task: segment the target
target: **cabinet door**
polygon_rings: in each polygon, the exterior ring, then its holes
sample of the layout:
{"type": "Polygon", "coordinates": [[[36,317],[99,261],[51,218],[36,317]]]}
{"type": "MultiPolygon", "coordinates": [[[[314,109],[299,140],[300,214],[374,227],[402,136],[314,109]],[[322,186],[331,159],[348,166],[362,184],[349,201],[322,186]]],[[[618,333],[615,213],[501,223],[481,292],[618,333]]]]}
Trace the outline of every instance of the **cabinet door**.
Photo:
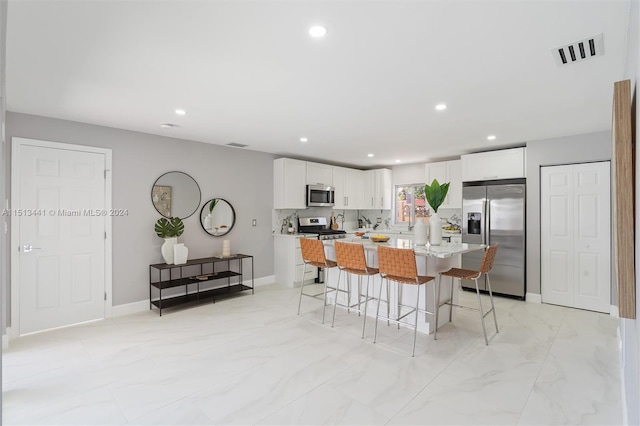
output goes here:
{"type": "Polygon", "coordinates": [[[328,186],[333,186],[333,167],[329,165],[311,162],[307,162],[306,167],[306,183],[309,185],[313,185],[320,184],[328,186]]]}
{"type": "Polygon", "coordinates": [[[380,169],[375,171],[376,180],[375,181],[375,198],[374,200],[375,208],[380,209],[392,209],[392,196],[393,192],[392,183],[392,171],[389,169],[380,169]]]}
{"type": "Polygon", "coordinates": [[[306,208],[306,189],[305,185],[306,179],[306,162],[298,160],[282,158],[274,161],[274,209],[302,209],[306,208]]]}
{"type": "Polygon", "coordinates": [[[364,182],[363,187],[363,195],[362,200],[361,209],[375,209],[376,187],[376,175],[375,170],[368,170],[363,172],[363,178],[364,182]]]}
{"type": "Polygon", "coordinates": [[[465,155],[462,156],[462,169],[461,174],[463,182],[502,179],[525,177],[525,148],[514,148],[496,151],[465,155]]]}
{"type": "Polygon", "coordinates": [[[446,162],[438,162],[434,163],[427,163],[425,166],[425,184],[431,184],[435,178],[439,183],[448,182],[446,174],[446,162]]]}
{"type": "Polygon", "coordinates": [[[462,190],[461,167],[461,160],[446,161],[446,171],[447,181],[450,182],[450,185],[447,197],[445,201],[446,208],[462,208],[462,190]]]}
{"type": "Polygon", "coordinates": [[[333,184],[335,191],[334,196],[335,200],[334,209],[345,209],[347,206],[347,197],[345,185],[346,173],[347,168],[332,166],[333,178],[333,184]]]}
{"type": "Polygon", "coordinates": [[[347,169],[345,173],[345,191],[347,200],[346,209],[354,210],[355,209],[360,209],[363,203],[364,197],[364,189],[363,172],[355,169],[347,169]]]}

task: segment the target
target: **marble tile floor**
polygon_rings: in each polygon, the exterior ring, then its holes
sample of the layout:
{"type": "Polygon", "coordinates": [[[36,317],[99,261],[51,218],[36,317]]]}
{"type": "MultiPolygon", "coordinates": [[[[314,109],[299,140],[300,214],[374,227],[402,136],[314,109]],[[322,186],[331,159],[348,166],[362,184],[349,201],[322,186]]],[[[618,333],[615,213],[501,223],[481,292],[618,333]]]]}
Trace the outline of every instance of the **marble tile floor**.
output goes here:
{"type": "MultiPolygon", "coordinates": [[[[302,316],[296,316],[298,290],[274,284],[217,303],[165,311],[161,318],[155,310],[46,332],[13,340],[3,355],[3,425],[68,425],[345,424],[388,425],[499,424],[545,425],[556,424],[622,424],[617,320],[607,315],[549,305],[527,303],[506,298],[495,298],[500,331],[496,336],[491,317],[487,317],[490,345],[484,345],[478,313],[457,309],[453,323],[442,326],[437,342],[431,336],[419,335],[415,358],[410,357],[412,333],[380,322],[377,344],[372,343],[373,321],[369,321],[365,340],[360,338],[362,318],[338,308],[335,328],[320,323],[322,302],[304,298],[302,316]]],[[[461,300],[473,304],[476,294],[460,291],[461,300]]]]}

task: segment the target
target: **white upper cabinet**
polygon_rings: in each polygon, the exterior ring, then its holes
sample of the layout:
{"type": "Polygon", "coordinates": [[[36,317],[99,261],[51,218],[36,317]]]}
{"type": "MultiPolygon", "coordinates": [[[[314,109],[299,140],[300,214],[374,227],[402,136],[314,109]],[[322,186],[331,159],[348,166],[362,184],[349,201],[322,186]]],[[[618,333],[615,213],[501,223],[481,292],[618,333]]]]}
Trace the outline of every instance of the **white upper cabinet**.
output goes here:
{"type": "Polygon", "coordinates": [[[306,183],[309,185],[318,185],[333,186],[333,167],[329,165],[319,163],[307,162],[306,175],[306,183]]]}
{"type": "Polygon", "coordinates": [[[450,184],[447,196],[440,208],[462,208],[462,191],[461,168],[461,160],[454,160],[452,161],[448,161],[425,164],[425,180],[427,184],[431,184],[435,178],[440,183],[444,183],[449,182],[450,184]]]}
{"type": "Polygon", "coordinates": [[[364,181],[363,201],[361,205],[361,209],[392,209],[392,196],[393,192],[392,183],[392,171],[389,169],[377,169],[375,170],[369,170],[364,172],[364,181]]]}
{"type": "Polygon", "coordinates": [[[283,158],[274,160],[274,209],[302,209],[306,208],[306,162],[298,160],[283,158]]]}
{"type": "Polygon", "coordinates": [[[341,167],[333,166],[333,185],[335,189],[335,202],[334,209],[359,209],[361,204],[364,184],[363,179],[363,172],[359,170],[341,167]]]}
{"type": "Polygon", "coordinates": [[[515,148],[509,149],[465,155],[461,156],[462,166],[462,182],[503,179],[520,178],[525,177],[525,148],[515,148]]]}

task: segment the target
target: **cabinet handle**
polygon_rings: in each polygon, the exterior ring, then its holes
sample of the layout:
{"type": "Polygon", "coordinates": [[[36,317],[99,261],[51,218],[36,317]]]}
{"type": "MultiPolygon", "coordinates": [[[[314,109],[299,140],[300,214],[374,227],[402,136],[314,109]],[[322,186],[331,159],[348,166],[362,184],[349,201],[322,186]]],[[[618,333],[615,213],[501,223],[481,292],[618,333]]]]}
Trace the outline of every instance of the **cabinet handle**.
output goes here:
{"type": "Polygon", "coordinates": [[[371,197],[371,207],[375,206],[374,205],[374,197],[371,197]]]}
{"type": "Polygon", "coordinates": [[[348,199],[348,195],[346,198],[345,196],[346,202],[346,204],[344,205],[348,206],[349,204],[348,199]]]}
{"type": "Polygon", "coordinates": [[[380,205],[381,207],[384,206],[384,202],[383,199],[385,198],[381,197],[381,201],[380,205]]]}

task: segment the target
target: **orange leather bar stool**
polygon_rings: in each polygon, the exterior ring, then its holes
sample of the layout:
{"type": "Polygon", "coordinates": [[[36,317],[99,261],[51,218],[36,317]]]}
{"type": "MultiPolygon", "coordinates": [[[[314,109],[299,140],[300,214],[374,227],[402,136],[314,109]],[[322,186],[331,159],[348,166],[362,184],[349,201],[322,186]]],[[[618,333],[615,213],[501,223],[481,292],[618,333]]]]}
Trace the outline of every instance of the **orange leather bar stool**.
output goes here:
{"type": "Polygon", "coordinates": [[[434,333],[434,340],[437,339],[437,324],[439,311],[441,306],[447,305],[451,305],[449,319],[451,322],[452,316],[452,311],[454,306],[472,310],[479,311],[486,345],[489,345],[484,319],[489,313],[493,312],[496,333],[498,333],[498,326],[493,299],[489,276],[489,273],[493,265],[498,247],[498,245],[494,245],[486,248],[484,256],[481,264],[480,271],[472,270],[453,268],[445,272],[441,272],[438,280],[436,300],[438,301],[436,311],[436,325],[434,333]],[[453,303],[453,283],[455,278],[475,281],[478,303],[478,308],[460,305],[453,303]],[[486,312],[484,312],[480,296],[478,284],[478,280],[482,275],[486,275],[486,281],[491,304],[491,308],[486,312]],[[440,284],[443,276],[447,276],[452,278],[450,299],[440,304],[440,284]]]}
{"type": "MultiPolygon", "coordinates": [[[[414,357],[416,343],[418,319],[418,313],[421,312],[432,314],[434,313],[419,309],[419,304],[420,286],[434,280],[435,277],[418,275],[414,249],[401,249],[379,246],[377,251],[378,255],[379,272],[382,278],[381,283],[376,314],[374,338],[374,344],[377,336],[377,326],[378,318],[382,318],[397,324],[413,325],[414,331],[413,347],[411,356],[414,357]],[[404,285],[416,285],[416,299],[415,306],[403,305],[399,294],[397,303],[398,305],[398,311],[395,318],[383,317],[380,314],[380,299],[382,295],[382,288],[385,281],[388,289],[390,280],[396,282],[399,286],[404,285]],[[415,312],[415,322],[412,324],[406,321],[400,320],[415,312]],[[401,308],[408,308],[409,312],[402,314],[401,308]]],[[[426,286],[425,288],[425,298],[426,296],[426,286]]]]}
{"type": "MultiPolygon", "coordinates": [[[[351,305],[351,283],[348,274],[345,280],[346,284],[345,291],[347,295],[347,304],[345,306],[348,310],[352,308],[359,313],[363,311],[364,315],[362,334],[362,338],[364,338],[366,323],[368,302],[375,299],[369,296],[369,279],[372,275],[376,275],[380,272],[377,268],[369,267],[366,262],[363,244],[339,242],[335,241],[335,248],[337,264],[340,271],[338,277],[338,281],[336,287],[338,291],[341,291],[340,284],[342,272],[349,274],[353,274],[358,276],[358,300],[356,304],[351,305]],[[366,276],[367,280],[365,294],[362,294],[362,276],[366,276]],[[362,303],[364,303],[364,309],[360,308],[362,303]],[[364,302],[362,299],[364,295],[364,302]]],[[[332,328],[335,321],[335,314],[338,304],[337,297],[334,306],[332,324],[332,328]]]]}
{"type": "Polygon", "coordinates": [[[304,293],[303,289],[305,285],[304,281],[307,265],[320,268],[327,269],[337,267],[337,263],[335,261],[326,259],[323,242],[317,239],[300,238],[301,252],[304,263],[300,293],[298,312],[298,316],[300,313],[302,296],[306,296],[316,298],[323,296],[323,313],[322,322],[324,325],[325,317],[325,310],[327,302],[327,294],[328,290],[335,291],[334,288],[328,286],[328,281],[326,278],[324,284],[322,293],[312,294],[304,293]]]}

